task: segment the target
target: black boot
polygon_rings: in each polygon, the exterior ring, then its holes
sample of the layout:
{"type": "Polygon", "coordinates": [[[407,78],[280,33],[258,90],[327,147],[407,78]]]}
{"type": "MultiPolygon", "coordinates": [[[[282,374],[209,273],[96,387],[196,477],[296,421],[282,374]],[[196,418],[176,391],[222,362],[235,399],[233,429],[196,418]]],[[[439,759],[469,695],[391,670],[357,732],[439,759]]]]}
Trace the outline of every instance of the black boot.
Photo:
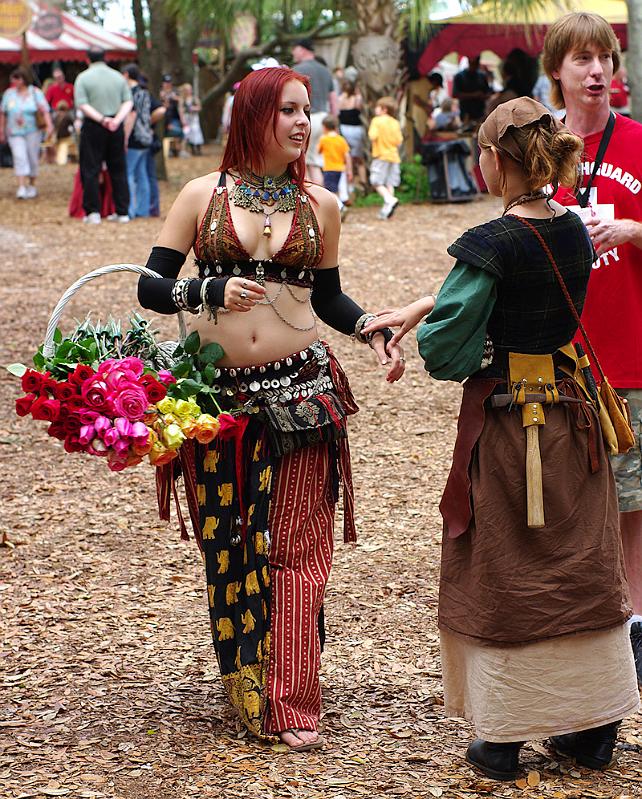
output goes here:
{"type": "Polygon", "coordinates": [[[466,761],[480,770],[486,775],[492,779],[500,781],[512,781],[516,779],[519,767],[519,751],[524,742],[498,743],[487,742],[481,739],[476,739],[468,747],[466,754],[466,761]]]}
{"type": "Polygon", "coordinates": [[[591,729],[559,736],[554,736],[549,739],[552,747],[561,754],[575,758],[578,764],[593,769],[601,769],[606,767],[611,761],[617,738],[617,731],[621,721],[591,729]]]}

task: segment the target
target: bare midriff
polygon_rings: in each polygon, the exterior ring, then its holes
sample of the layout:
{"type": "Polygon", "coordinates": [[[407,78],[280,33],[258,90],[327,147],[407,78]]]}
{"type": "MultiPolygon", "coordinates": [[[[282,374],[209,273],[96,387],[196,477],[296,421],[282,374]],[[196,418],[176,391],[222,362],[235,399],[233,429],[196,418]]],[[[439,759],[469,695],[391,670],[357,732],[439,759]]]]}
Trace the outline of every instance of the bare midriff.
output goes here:
{"type": "MultiPolygon", "coordinates": [[[[198,330],[202,344],[214,341],[220,344],[226,354],[219,365],[230,367],[239,367],[257,365],[274,361],[306,348],[318,338],[316,324],[312,329],[304,331],[294,329],[279,319],[273,308],[267,305],[256,305],[251,311],[219,313],[217,325],[209,321],[206,314],[186,319],[189,331],[198,330]]],[[[276,301],[276,306],[280,314],[296,327],[308,328],[314,321],[309,305],[296,302],[288,292],[287,287],[283,286],[279,297],[276,301]]],[[[266,282],[267,297],[273,299],[281,287],[279,283],[266,282]]],[[[291,290],[297,297],[304,298],[309,294],[309,289],[293,286],[291,290]]]]}

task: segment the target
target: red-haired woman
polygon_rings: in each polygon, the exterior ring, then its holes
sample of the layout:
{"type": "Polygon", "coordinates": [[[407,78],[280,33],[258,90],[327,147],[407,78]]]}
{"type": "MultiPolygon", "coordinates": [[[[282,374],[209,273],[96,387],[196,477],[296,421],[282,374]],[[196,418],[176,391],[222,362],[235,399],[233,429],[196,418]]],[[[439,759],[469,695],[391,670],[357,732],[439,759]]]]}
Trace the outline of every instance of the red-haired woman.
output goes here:
{"type": "Polygon", "coordinates": [[[392,383],[401,377],[405,363],[400,348],[385,349],[391,331],[367,339],[360,332],[371,317],[341,291],[337,265],[340,218],[336,200],[326,189],[304,182],[306,144],[309,132],[309,79],[286,68],[267,68],[246,76],[236,92],[228,141],[219,171],[189,182],[175,201],[147,264],[165,279],[140,279],[139,298],[143,306],[160,312],[199,311],[195,324],[203,343],[216,340],[226,353],[216,368],[214,389],[222,406],[235,412],[235,426],[195,453],[193,479],[205,560],[214,645],[227,693],[249,730],[260,737],[276,736],[298,752],[322,746],[317,729],[321,701],[319,679],[320,654],[319,619],[332,558],[334,509],[340,480],[344,483],[345,540],[355,539],[346,417],[357,410],[342,370],[326,344],[319,341],[314,312],[333,328],[371,344],[392,383]],[[199,276],[177,279],[190,248],[194,248],[199,276]]]}

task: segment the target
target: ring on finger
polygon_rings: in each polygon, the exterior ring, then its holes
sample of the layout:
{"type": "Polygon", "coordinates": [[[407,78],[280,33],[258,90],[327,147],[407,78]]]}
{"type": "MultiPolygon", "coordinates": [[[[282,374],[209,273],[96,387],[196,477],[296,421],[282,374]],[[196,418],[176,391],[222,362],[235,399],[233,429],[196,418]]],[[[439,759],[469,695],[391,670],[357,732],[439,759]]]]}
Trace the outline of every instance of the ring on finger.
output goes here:
{"type": "Polygon", "coordinates": [[[246,290],[245,292],[244,290],[240,292],[240,297],[243,301],[244,300],[248,297],[246,290]]]}

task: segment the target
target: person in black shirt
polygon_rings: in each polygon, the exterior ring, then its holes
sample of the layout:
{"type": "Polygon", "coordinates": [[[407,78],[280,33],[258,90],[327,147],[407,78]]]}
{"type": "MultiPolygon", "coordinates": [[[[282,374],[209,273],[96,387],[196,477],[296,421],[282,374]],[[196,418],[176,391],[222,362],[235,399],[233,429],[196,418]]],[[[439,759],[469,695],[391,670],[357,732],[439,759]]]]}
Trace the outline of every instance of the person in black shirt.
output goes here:
{"type": "Polygon", "coordinates": [[[486,76],[479,68],[481,58],[477,56],[470,59],[468,67],[462,70],[455,75],[453,86],[453,97],[459,100],[462,119],[464,123],[472,123],[481,121],[484,117],[486,100],[491,93],[491,89],[488,84],[486,76]]]}

